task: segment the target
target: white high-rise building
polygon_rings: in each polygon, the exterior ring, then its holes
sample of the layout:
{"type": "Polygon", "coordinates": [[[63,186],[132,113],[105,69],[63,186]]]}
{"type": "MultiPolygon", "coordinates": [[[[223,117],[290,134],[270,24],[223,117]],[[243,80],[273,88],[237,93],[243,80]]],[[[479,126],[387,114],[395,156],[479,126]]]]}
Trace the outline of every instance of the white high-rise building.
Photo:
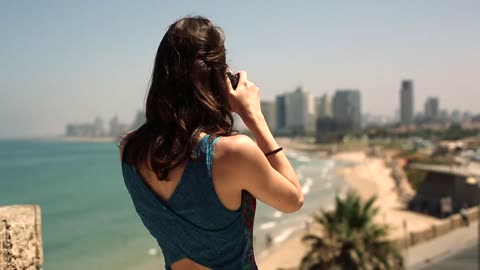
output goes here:
{"type": "Polygon", "coordinates": [[[295,135],[314,135],[315,131],[315,104],[314,97],[308,92],[303,90],[302,87],[298,87],[295,91],[285,95],[286,127],[290,134],[295,135]]]}
{"type": "Polygon", "coordinates": [[[331,117],[332,115],[332,110],[331,101],[330,97],[326,94],[325,94],[320,97],[318,97],[315,99],[316,103],[316,114],[317,118],[327,117],[331,117]]]}

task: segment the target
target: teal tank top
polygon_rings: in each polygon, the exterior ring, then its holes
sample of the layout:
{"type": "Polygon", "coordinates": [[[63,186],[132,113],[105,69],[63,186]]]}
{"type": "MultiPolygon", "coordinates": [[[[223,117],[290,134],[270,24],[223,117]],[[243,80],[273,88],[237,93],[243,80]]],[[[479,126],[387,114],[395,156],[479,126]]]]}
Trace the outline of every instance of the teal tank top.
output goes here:
{"type": "Polygon", "coordinates": [[[198,158],[194,160],[188,160],[182,176],[176,188],[170,198],[165,202],[156,196],[142,178],[133,165],[122,162],[122,171],[125,184],[133,202],[135,208],[143,223],[150,233],[157,241],[164,255],[166,269],[170,269],[170,265],[182,259],[187,258],[211,269],[258,269],[254,257],[252,238],[254,217],[256,206],[256,199],[246,191],[242,191],[242,203],[240,209],[233,211],[226,209],[217,196],[212,181],[212,165],[214,154],[214,146],[220,137],[213,138],[206,134],[196,146],[195,150],[198,158]]]}

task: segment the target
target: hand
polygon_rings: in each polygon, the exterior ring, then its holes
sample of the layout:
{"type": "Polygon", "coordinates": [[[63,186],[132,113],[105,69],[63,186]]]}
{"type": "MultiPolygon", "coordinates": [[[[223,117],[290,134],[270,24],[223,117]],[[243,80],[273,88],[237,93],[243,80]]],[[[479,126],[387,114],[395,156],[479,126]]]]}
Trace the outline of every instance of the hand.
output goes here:
{"type": "Polygon", "coordinates": [[[237,88],[234,90],[229,79],[227,77],[227,82],[229,90],[228,98],[230,106],[233,112],[239,114],[243,121],[247,124],[259,118],[263,118],[261,110],[260,102],[259,89],[255,84],[247,79],[247,71],[239,71],[240,76],[237,88]]]}

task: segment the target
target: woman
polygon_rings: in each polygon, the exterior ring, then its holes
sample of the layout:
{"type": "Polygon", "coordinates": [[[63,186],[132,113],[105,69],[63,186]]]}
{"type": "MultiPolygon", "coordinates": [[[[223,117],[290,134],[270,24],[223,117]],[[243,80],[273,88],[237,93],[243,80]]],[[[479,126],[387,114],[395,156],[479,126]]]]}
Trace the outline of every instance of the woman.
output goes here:
{"type": "Polygon", "coordinates": [[[137,130],[128,134],[120,143],[123,177],[135,207],[144,224],[157,241],[164,255],[166,268],[175,270],[192,269],[257,269],[252,248],[252,230],[256,198],[281,211],[289,213],[299,210],[303,203],[303,196],[299,182],[291,165],[272,135],[261,112],[258,87],[247,79],[247,72],[241,72],[236,90],[232,86],[226,74],[228,70],[222,32],[207,19],[200,17],[187,17],[177,21],[169,27],[158,48],[146,104],[146,123],[137,130]],[[232,112],[238,113],[256,138],[256,143],[244,135],[234,134],[232,112]]]}

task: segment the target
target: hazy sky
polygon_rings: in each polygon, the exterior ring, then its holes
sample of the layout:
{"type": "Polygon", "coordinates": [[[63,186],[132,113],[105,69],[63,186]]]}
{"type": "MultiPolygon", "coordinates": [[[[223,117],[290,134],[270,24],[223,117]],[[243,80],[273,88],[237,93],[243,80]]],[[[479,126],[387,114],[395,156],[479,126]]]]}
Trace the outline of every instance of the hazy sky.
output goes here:
{"type": "Polygon", "coordinates": [[[427,96],[439,96],[441,108],[469,110],[480,113],[480,1],[446,1],[434,0],[415,1],[175,1],[48,1],[0,0],[0,138],[54,134],[63,134],[65,123],[92,121],[95,116],[103,117],[106,122],[116,113],[124,123],[132,121],[136,111],[142,108],[157,47],[167,28],[174,20],[187,15],[204,15],[224,29],[229,62],[233,68],[247,70],[250,78],[260,87],[262,99],[273,99],[276,94],[292,90],[299,84],[315,95],[334,92],[337,88],[359,88],[362,93],[363,112],[392,116],[398,107],[400,81],[404,78],[414,79],[416,109],[420,111],[427,96]]]}

